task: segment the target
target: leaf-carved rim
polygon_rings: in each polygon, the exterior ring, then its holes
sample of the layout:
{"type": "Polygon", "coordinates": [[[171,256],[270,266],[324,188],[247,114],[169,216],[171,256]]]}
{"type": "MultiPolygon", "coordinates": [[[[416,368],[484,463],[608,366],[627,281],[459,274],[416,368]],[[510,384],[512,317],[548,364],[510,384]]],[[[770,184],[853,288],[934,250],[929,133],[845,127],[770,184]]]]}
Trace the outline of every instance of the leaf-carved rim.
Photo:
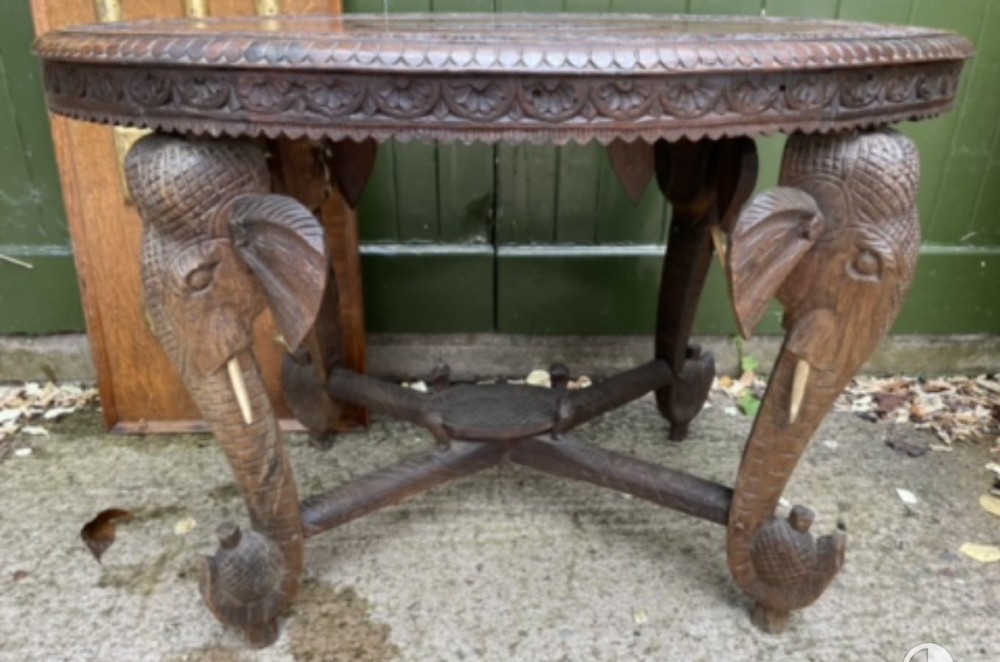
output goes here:
{"type": "Polygon", "coordinates": [[[152,21],[82,26],[45,34],[36,42],[35,51],[42,59],[99,63],[255,68],[429,72],[457,71],[486,73],[661,74],[667,72],[694,72],[807,70],[967,59],[973,53],[972,44],[962,36],[945,30],[837,21],[765,17],[722,17],[649,14],[408,14],[378,15],[354,14],[339,17],[221,18],[152,21]]]}
{"type": "Polygon", "coordinates": [[[52,112],[83,120],[195,134],[242,136],[420,140],[554,143],[643,139],[647,141],[765,135],[778,132],[824,132],[875,127],[942,114],[952,107],[962,63],[950,62],[849,70],[675,76],[508,76],[375,74],[164,67],[94,65],[51,61],[43,66],[47,100],[52,112]],[[750,80],[756,91],[747,99],[745,86],[750,80]],[[863,84],[864,99],[857,99],[857,84],[863,84]]]}

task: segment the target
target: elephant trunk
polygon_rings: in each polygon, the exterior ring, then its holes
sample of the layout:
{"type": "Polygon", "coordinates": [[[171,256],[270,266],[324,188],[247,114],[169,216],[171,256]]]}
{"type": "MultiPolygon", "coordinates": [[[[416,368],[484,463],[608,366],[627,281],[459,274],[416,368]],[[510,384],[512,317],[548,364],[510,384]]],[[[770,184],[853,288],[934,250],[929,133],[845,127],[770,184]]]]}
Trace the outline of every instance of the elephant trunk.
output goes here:
{"type": "Polygon", "coordinates": [[[215,557],[208,558],[203,569],[201,591],[208,605],[221,621],[241,628],[257,645],[267,645],[277,633],[275,619],[293,601],[304,562],[304,543],[297,490],[275,417],[253,354],[244,350],[232,357],[245,385],[252,423],[247,423],[232,384],[233,380],[226,366],[206,376],[186,379],[187,386],[226,455],[249,514],[252,531],[233,536],[232,525],[226,524],[219,528],[223,547],[215,557]]]}
{"type": "Polygon", "coordinates": [[[734,579],[743,590],[769,608],[783,612],[804,607],[816,601],[843,563],[844,537],[841,533],[822,537],[815,543],[807,532],[813,516],[805,509],[795,509],[788,521],[774,517],[774,512],[800,456],[821,421],[845,385],[846,379],[840,376],[852,371],[809,369],[804,374],[800,368],[805,362],[785,344],[777,359],[762,406],[745,449],[731,507],[727,545],[728,562],[734,579]],[[790,415],[796,396],[796,379],[804,392],[794,417],[790,415]]]}

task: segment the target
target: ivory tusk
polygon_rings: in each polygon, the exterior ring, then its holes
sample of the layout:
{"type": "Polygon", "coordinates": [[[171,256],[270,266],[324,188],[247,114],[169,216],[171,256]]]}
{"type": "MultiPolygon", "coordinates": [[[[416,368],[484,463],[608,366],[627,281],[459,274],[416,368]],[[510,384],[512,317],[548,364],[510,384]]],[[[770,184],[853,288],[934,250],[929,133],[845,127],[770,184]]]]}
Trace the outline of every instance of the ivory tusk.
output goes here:
{"type": "Polygon", "coordinates": [[[727,255],[727,251],[724,233],[719,225],[712,225],[710,228],[710,232],[715,252],[724,271],[726,270],[727,255]]]}
{"type": "Polygon", "coordinates": [[[790,423],[794,423],[798,417],[805,394],[807,384],[810,372],[810,363],[800,358],[795,368],[791,394],[790,415],[790,423]]]}
{"type": "Polygon", "coordinates": [[[227,368],[233,390],[245,423],[249,425],[253,423],[253,419],[249,396],[239,363],[238,357],[232,357],[227,364],[227,368]]]}

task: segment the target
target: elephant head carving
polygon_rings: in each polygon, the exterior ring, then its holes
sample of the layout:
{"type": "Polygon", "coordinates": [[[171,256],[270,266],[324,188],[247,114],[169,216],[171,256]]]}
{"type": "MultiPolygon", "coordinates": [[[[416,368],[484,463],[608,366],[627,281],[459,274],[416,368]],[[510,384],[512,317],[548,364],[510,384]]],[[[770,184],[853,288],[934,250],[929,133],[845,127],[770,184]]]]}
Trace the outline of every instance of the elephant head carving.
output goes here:
{"type": "Polygon", "coordinates": [[[137,142],[127,160],[128,181],[144,223],[142,264],[145,303],[151,328],[183,379],[187,389],[227,455],[249,513],[252,529],[280,550],[284,571],[266,575],[275,579],[271,592],[248,604],[233,598],[235,587],[223,585],[233,573],[220,572],[218,557],[206,560],[201,592],[220,620],[241,627],[253,643],[265,644],[276,635],[275,620],[294,595],[303,561],[303,541],[297,492],[278,429],[251,347],[251,323],[268,305],[288,345],[294,349],[302,342],[312,326],[322,300],[328,271],[323,229],[309,211],[290,198],[266,194],[269,180],[265,154],[253,144],[222,140],[200,140],[154,135],[137,142]]]}
{"type": "Polygon", "coordinates": [[[728,270],[733,303],[741,332],[747,337],[766,311],[769,300],[775,297],[784,308],[785,341],[773,370],[765,398],[744,453],[730,515],[728,553],[733,578],[761,605],[780,614],[808,605],[818,597],[843,563],[844,536],[838,533],[815,542],[806,534],[813,517],[799,510],[787,521],[773,518],[774,510],[801,452],[840,392],[887,332],[898,313],[913,276],[920,243],[915,201],[919,179],[917,148],[903,135],[886,130],[855,135],[791,136],[786,148],[779,187],[755,196],[742,211],[730,238],[728,270]]]}

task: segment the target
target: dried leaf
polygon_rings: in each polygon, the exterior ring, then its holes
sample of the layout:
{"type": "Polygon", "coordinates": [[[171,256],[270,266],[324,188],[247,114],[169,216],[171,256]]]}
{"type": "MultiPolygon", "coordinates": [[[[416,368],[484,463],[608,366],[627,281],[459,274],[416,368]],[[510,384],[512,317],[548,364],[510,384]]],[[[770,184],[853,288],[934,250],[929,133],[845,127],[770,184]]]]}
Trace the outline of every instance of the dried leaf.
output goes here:
{"type": "Polygon", "coordinates": [[[884,416],[894,411],[907,402],[904,396],[897,393],[887,393],[883,392],[875,395],[876,410],[880,415],[884,416]]]}
{"type": "Polygon", "coordinates": [[[46,420],[56,420],[69,414],[73,413],[77,410],[76,407],[56,407],[45,411],[42,417],[46,420]]]}
{"type": "Polygon", "coordinates": [[[1000,562],[1000,547],[993,545],[987,545],[971,543],[965,543],[960,547],[959,551],[972,559],[982,563],[991,563],[1000,562]]]}
{"type": "Polygon", "coordinates": [[[45,428],[38,426],[26,426],[21,429],[21,433],[33,436],[49,436],[49,431],[45,428]]]}
{"type": "Polygon", "coordinates": [[[189,534],[197,527],[197,523],[195,519],[191,517],[184,517],[175,524],[174,529],[175,535],[182,536],[189,534]]]}
{"type": "Polygon", "coordinates": [[[995,516],[1000,517],[1000,498],[985,494],[980,496],[979,501],[980,504],[986,511],[995,516]]]}
{"type": "Polygon", "coordinates": [[[95,558],[100,564],[103,553],[115,542],[116,532],[116,523],[131,518],[132,512],[121,509],[114,508],[101,511],[98,515],[83,526],[80,533],[81,537],[95,558]]]}
{"type": "Polygon", "coordinates": [[[0,410],[0,423],[3,423],[11,421],[15,421],[21,417],[22,413],[20,409],[12,409],[6,409],[0,410]]]}

